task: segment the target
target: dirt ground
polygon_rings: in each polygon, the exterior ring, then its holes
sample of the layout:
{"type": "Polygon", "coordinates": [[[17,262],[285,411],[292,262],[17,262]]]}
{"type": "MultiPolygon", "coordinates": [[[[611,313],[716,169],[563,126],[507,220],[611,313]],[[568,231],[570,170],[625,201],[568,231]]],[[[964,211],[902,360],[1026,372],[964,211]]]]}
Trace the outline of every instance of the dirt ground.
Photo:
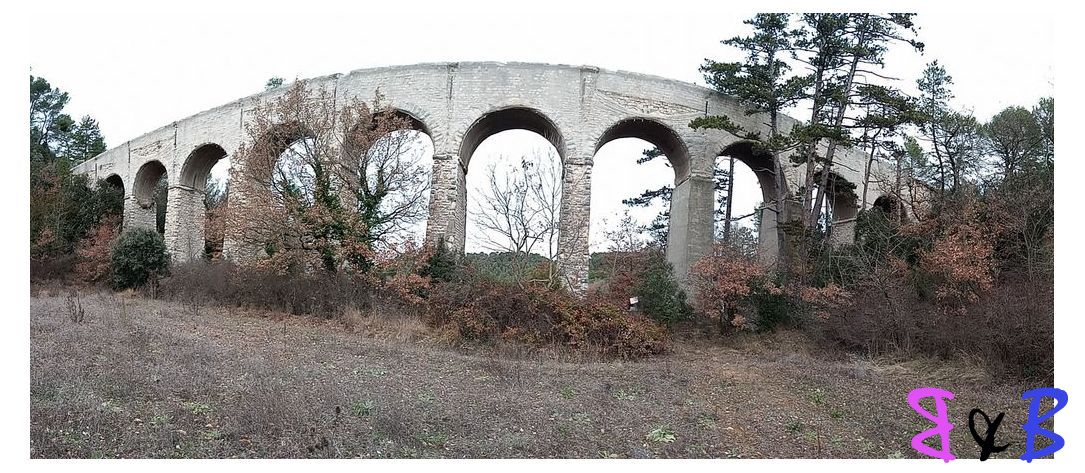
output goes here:
{"type": "Polygon", "coordinates": [[[878,458],[917,457],[909,439],[931,425],[908,407],[905,396],[915,387],[936,386],[956,393],[949,403],[953,453],[959,458],[979,458],[979,449],[968,430],[968,411],[978,407],[991,416],[1006,412],[996,442],[1013,444],[992,458],[1017,458],[1023,451],[1027,403],[1018,398],[1030,385],[985,377],[979,363],[871,359],[815,348],[799,334],[748,335],[729,340],[674,340],[669,354],[638,362],[570,360],[524,349],[460,349],[444,346],[416,318],[382,315],[353,317],[348,323],[167,302],[110,293],[84,293],[75,299],[62,292],[33,294],[30,301],[31,355],[31,457],[368,457],[541,457],[878,458]],[[86,319],[74,323],[69,302],[81,304],[86,319]]]}

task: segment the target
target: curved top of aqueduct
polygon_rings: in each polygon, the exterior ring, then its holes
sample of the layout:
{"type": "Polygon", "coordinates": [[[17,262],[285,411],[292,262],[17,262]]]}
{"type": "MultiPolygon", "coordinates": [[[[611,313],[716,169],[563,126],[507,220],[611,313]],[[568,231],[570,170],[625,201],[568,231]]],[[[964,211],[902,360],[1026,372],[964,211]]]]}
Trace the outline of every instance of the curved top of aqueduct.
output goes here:
{"type": "MultiPolygon", "coordinates": [[[[434,142],[435,156],[459,156],[466,171],[470,155],[482,140],[497,132],[517,128],[535,131],[553,143],[563,160],[590,163],[594,152],[609,140],[626,137],[639,137],[661,148],[674,165],[677,183],[693,175],[711,176],[714,158],[739,140],[721,131],[694,131],[687,126],[692,119],[704,115],[725,115],[750,130],[764,129],[759,116],[747,116],[739,102],[710,89],[690,83],[645,74],[601,69],[596,67],[509,62],[447,62],[372,68],[308,79],[309,85],[333,89],[337,102],[357,98],[370,102],[378,89],[394,107],[413,117],[434,142]]],[[[246,97],[187,117],[129,140],[78,166],[78,170],[101,179],[117,174],[126,189],[133,189],[136,170],[153,159],[165,166],[170,186],[199,184],[177,180],[188,156],[203,144],[214,143],[230,154],[247,138],[244,127],[246,115],[260,103],[280,97],[285,87],[246,97]]],[[[848,182],[862,182],[862,157],[845,154],[834,169],[848,182]]],[[[786,130],[798,121],[782,116],[782,128],[786,130]]]]}

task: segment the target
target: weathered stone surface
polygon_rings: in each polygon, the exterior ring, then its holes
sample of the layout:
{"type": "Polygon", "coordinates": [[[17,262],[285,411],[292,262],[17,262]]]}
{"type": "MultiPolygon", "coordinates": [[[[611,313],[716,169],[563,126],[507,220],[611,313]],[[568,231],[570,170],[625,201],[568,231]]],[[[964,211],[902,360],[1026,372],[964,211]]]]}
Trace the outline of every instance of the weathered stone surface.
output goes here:
{"type": "MultiPolygon", "coordinates": [[[[474,147],[488,136],[508,129],[523,128],[537,132],[555,145],[563,162],[563,196],[559,259],[570,287],[582,291],[587,284],[589,209],[593,155],[608,140],[638,136],[665,150],[674,168],[676,188],[672,205],[668,257],[682,278],[692,262],[709,250],[713,240],[713,190],[711,178],[716,155],[729,151],[753,168],[763,188],[774,181],[768,167],[746,152],[736,138],[718,131],[696,131],[687,126],[694,117],[723,114],[750,130],[763,130],[763,117],[745,115],[742,105],[709,89],[692,84],[637,73],[610,71],[588,66],[479,62],[475,63],[438,63],[368,69],[311,79],[310,85],[331,89],[338,104],[354,98],[370,101],[379,91],[392,105],[420,122],[433,140],[435,151],[427,241],[433,242],[443,236],[452,248],[463,249],[466,223],[466,177],[474,147]]],[[[208,144],[217,144],[231,156],[248,138],[245,131],[246,114],[260,104],[280,96],[284,90],[275,90],[238,100],[173,123],[111,149],[76,168],[98,179],[118,175],[126,188],[125,226],[154,228],[154,209],[141,206],[136,196],[146,193],[147,180],[136,177],[147,163],[161,162],[170,183],[165,238],[176,262],[194,258],[203,248],[202,188],[192,184],[206,178],[206,165],[194,166],[195,151],[208,144]]],[[[860,189],[866,161],[862,155],[845,153],[836,160],[835,172],[860,189]]],[[[775,258],[775,213],[766,209],[760,236],[764,258],[775,258]]],[[[833,238],[840,242],[851,241],[856,203],[841,202],[837,215],[844,217],[833,238]]],[[[868,206],[884,192],[882,183],[891,172],[877,163],[867,197],[868,206]]],[[[793,190],[800,185],[803,167],[788,167],[786,179],[793,190]]],[[[228,238],[223,251],[229,257],[238,253],[237,244],[228,238]]],[[[798,122],[784,117],[785,130],[798,122]]]]}

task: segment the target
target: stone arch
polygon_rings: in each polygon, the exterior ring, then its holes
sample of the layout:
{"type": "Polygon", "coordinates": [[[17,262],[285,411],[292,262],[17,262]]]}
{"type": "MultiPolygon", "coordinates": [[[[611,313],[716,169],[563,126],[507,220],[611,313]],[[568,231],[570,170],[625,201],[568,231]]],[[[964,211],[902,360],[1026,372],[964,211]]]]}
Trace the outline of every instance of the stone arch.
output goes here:
{"type": "Polygon", "coordinates": [[[163,221],[163,228],[159,228],[159,210],[156,205],[155,196],[156,188],[161,179],[165,179],[167,184],[167,197],[164,203],[166,216],[170,213],[169,198],[169,178],[166,167],[159,160],[151,160],[140,166],[135,175],[132,192],[132,198],[127,200],[124,220],[126,227],[160,230],[165,230],[163,221]]]}
{"type": "Polygon", "coordinates": [[[179,185],[191,188],[199,192],[205,191],[207,179],[212,169],[219,160],[227,157],[227,152],[219,145],[215,143],[206,143],[195,148],[188,156],[185,160],[180,174],[179,185]]]}
{"type": "MultiPolygon", "coordinates": [[[[488,200],[511,194],[490,185],[488,172],[480,171],[469,175],[469,166],[492,165],[496,176],[524,176],[527,171],[518,166],[521,158],[528,161],[542,181],[545,192],[535,196],[547,202],[546,211],[531,217],[533,219],[544,213],[557,219],[554,223],[560,224],[561,214],[560,204],[566,185],[562,180],[564,159],[567,151],[564,137],[554,120],[539,110],[521,106],[498,107],[482,115],[468,127],[460,144],[463,171],[464,201],[464,250],[479,251],[502,251],[508,249],[511,242],[505,240],[507,235],[494,239],[499,234],[492,225],[488,226],[484,224],[488,200]],[[524,155],[486,155],[479,150],[485,148],[484,142],[492,144],[501,142],[503,138],[524,147],[518,151],[524,155]],[[494,158],[485,163],[478,162],[485,157],[494,158]],[[467,222],[469,218],[478,218],[468,227],[467,222]],[[476,159],[475,154],[485,155],[476,159]]],[[[560,245],[561,228],[553,228],[545,236],[533,240],[532,247],[523,249],[545,256],[557,258],[560,245]]]]}
{"type": "Polygon", "coordinates": [[[393,116],[397,118],[405,121],[409,129],[423,133],[433,139],[433,135],[429,126],[425,123],[423,119],[412,113],[402,109],[393,107],[389,110],[393,116]]]}
{"type": "Polygon", "coordinates": [[[741,140],[725,146],[717,152],[717,156],[732,157],[744,164],[753,172],[761,189],[762,205],[760,209],[760,226],[758,230],[758,244],[760,257],[766,261],[774,260],[779,253],[778,238],[776,232],[778,212],[778,206],[776,202],[777,188],[775,165],[771,154],[759,149],[753,141],[741,140]]]}
{"type": "MultiPolygon", "coordinates": [[[[401,163],[411,163],[419,167],[410,169],[427,172],[426,181],[415,187],[405,180],[382,199],[382,205],[397,202],[411,205],[402,205],[396,209],[401,218],[410,216],[410,220],[404,220],[392,226],[396,229],[387,233],[385,242],[404,243],[417,237],[424,237],[432,192],[431,188],[436,142],[427,123],[417,115],[400,108],[390,107],[374,113],[368,123],[369,135],[364,138],[368,143],[357,143],[349,135],[344,142],[346,155],[362,158],[362,150],[358,146],[369,146],[364,150],[366,156],[372,159],[381,157],[392,158],[401,163]],[[421,208],[415,213],[415,203],[421,203],[421,208]],[[394,121],[390,125],[385,120],[394,121]]],[[[343,201],[354,205],[358,202],[345,185],[342,197],[343,201]]],[[[365,123],[358,123],[351,130],[352,137],[362,127],[365,123]]]]}
{"type": "Polygon", "coordinates": [[[314,134],[298,122],[287,122],[278,124],[272,127],[256,140],[245,165],[248,170],[247,186],[255,183],[262,187],[258,192],[273,191],[276,168],[281,164],[283,154],[297,143],[307,139],[314,139],[314,134]]]}
{"type": "Polygon", "coordinates": [[[181,262],[204,257],[207,238],[207,210],[205,206],[205,196],[207,180],[214,166],[222,159],[226,158],[227,153],[223,147],[215,143],[205,143],[194,148],[188,155],[183,162],[178,181],[170,190],[171,211],[167,213],[166,235],[173,260],[181,262]]]}
{"type": "Polygon", "coordinates": [[[563,162],[567,152],[564,135],[553,119],[537,109],[523,106],[506,106],[493,109],[473,121],[464,131],[457,146],[437,143],[438,139],[434,139],[435,152],[433,166],[429,215],[425,239],[433,244],[443,239],[450,249],[461,252],[465,249],[467,214],[467,187],[466,176],[471,158],[481,143],[491,136],[505,131],[523,129],[540,135],[554,147],[563,162]]]}
{"type": "Polygon", "coordinates": [[[675,172],[675,184],[677,185],[682,182],[690,175],[690,157],[688,148],[682,139],[671,127],[653,119],[636,117],[623,119],[612,125],[601,134],[594,147],[593,154],[597,152],[606,144],[611,141],[622,138],[639,138],[659,148],[668,159],[675,172]]]}
{"type": "Polygon", "coordinates": [[[287,122],[274,125],[257,140],[256,151],[276,159],[278,155],[285,151],[287,147],[298,140],[313,136],[312,132],[299,123],[295,122],[287,122]]]}
{"type": "MultiPolygon", "coordinates": [[[[829,210],[831,220],[827,222],[830,242],[835,245],[849,244],[854,242],[855,225],[858,214],[858,197],[856,193],[857,185],[849,181],[838,173],[830,171],[827,182],[829,187],[823,190],[826,194],[824,204],[829,210]]],[[[822,174],[819,170],[815,175],[815,182],[820,183],[822,179],[822,174]]]]}
{"type": "Polygon", "coordinates": [[[891,194],[882,194],[874,200],[871,209],[881,211],[891,220],[899,223],[908,222],[908,217],[907,212],[905,208],[902,204],[899,198],[891,194]]]}
{"type": "Polygon", "coordinates": [[[114,187],[120,190],[122,194],[122,198],[127,196],[125,193],[125,187],[123,179],[121,176],[115,173],[108,175],[104,180],[105,183],[114,187]]]}
{"type": "MultiPolygon", "coordinates": [[[[373,119],[368,123],[369,131],[375,131],[381,124],[385,117],[390,116],[394,119],[403,121],[406,127],[393,130],[379,137],[375,137],[372,144],[374,144],[395,131],[409,130],[418,132],[426,136],[432,143],[435,147],[436,143],[430,127],[420,118],[414,114],[398,108],[390,108],[383,111],[376,112],[372,115],[373,119]]],[[[355,144],[349,136],[344,141],[344,145],[349,151],[355,144]]],[[[351,133],[358,131],[363,124],[358,122],[351,129],[351,133]]]]}
{"type": "MultiPolygon", "coordinates": [[[[674,172],[674,188],[671,197],[666,247],[666,258],[673,266],[680,279],[684,279],[693,256],[708,249],[702,241],[704,237],[711,237],[711,205],[705,203],[704,187],[707,182],[707,200],[711,200],[711,179],[694,179],[691,175],[691,157],[689,147],[678,133],[668,125],[654,119],[643,117],[627,117],[619,120],[608,127],[595,142],[593,155],[609,142],[623,138],[637,138],[645,141],[659,149],[667,158],[674,172]],[[702,230],[705,223],[710,227],[707,233],[702,230]]],[[[581,277],[582,282],[586,284],[586,277],[581,277]]],[[[586,260],[589,256],[585,254],[581,257],[586,260]]],[[[583,251],[589,251],[585,243],[583,251]]],[[[590,173],[588,191],[590,196],[590,173]]]]}
{"type": "Polygon", "coordinates": [[[467,128],[460,145],[459,154],[465,172],[467,171],[471,157],[480,144],[489,137],[498,133],[509,130],[520,129],[533,132],[541,136],[552,144],[557,151],[560,159],[564,160],[566,155],[565,141],[562,133],[554,121],[537,109],[526,107],[515,106],[498,109],[488,112],[479,118],[467,128]]]}
{"type": "Polygon", "coordinates": [[[164,175],[168,178],[166,167],[159,160],[151,160],[142,165],[138,170],[134,179],[133,192],[133,196],[137,204],[143,208],[148,208],[152,206],[155,186],[164,175]]]}
{"type": "MultiPolygon", "coordinates": [[[[252,137],[250,141],[244,142],[238,152],[240,160],[232,163],[228,208],[241,209],[237,215],[246,215],[245,206],[268,203],[272,206],[281,204],[280,195],[275,187],[276,171],[284,153],[298,141],[308,138],[313,138],[314,134],[300,123],[293,120],[270,125],[258,135],[249,130],[247,135],[252,137]]],[[[245,260],[267,256],[263,246],[255,243],[247,236],[252,229],[242,227],[244,219],[237,220],[231,219],[236,225],[226,227],[222,250],[223,257],[228,259],[245,260]]]]}

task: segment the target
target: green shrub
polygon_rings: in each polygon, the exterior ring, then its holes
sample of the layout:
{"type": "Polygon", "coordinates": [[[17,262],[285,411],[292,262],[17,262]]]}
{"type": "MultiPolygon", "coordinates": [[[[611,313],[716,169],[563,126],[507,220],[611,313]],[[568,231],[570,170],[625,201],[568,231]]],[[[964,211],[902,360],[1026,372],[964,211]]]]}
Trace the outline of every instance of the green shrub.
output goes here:
{"type": "Polygon", "coordinates": [[[112,284],[115,289],[135,288],[143,285],[153,276],[157,277],[165,274],[168,269],[169,259],[163,237],[153,230],[142,229],[128,230],[121,236],[113,247],[110,261],[111,271],[113,275],[112,284]]]}
{"type": "Polygon", "coordinates": [[[685,294],[674,275],[673,268],[661,252],[649,252],[640,276],[640,282],[637,286],[635,291],[639,298],[639,303],[642,311],[652,319],[660,323],[670,326],[678,322],[692,317],[692,307],[687,303],[685,294]]]}
{"type": "Polygon", "coordinates": [[[442,235],[438,240],[436,247],[427,260],[421,272],[421,276],[427,276],[437,281],[450,281],[457,275],[458,267],[457,255],[452,251],[448,247],[442,235]]]}
{"type": "Polygon", "coordinates": [[[793,322],[791,315],[792,309],[791,304],[786,295],[781,292],[775,292],[767,290],[763,288],[758,288],[751,293],[750,302],[755,308],[757,316],[754,322],[758,330],[765,331],[770,331],[781,325],[789,324],[793,322]]]}
{"type": "Polygon", "coordinates": [[[607,273],[606,280],[592,290],[594,297],[604,299],[619,307],[625,307],[631,297],[638,297],[640,311],[656,322],[669,326],[675,323],[692,317],[692,308],[687,302],[685,293],[681,289],[671,266],[661,251],[645,250],[634,252],[612,252],[602,256],[600,274],[607,273]]]}

